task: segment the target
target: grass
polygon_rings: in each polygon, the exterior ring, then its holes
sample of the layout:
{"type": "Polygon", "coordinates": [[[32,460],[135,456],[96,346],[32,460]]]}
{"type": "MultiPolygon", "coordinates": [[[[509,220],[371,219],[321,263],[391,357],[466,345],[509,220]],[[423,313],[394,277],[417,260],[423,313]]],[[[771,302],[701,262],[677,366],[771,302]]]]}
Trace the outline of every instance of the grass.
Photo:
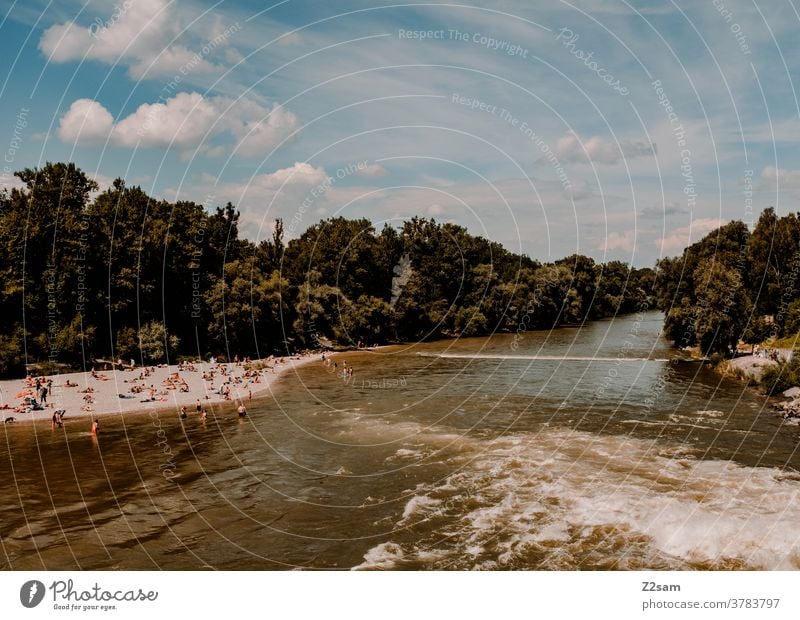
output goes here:
{"type": "Polygon", "coordinates": [[[787,349],[793,349],[800,345],[800,333],[793,335],[766,341],[765,346],[776,348],[787,349]]]}

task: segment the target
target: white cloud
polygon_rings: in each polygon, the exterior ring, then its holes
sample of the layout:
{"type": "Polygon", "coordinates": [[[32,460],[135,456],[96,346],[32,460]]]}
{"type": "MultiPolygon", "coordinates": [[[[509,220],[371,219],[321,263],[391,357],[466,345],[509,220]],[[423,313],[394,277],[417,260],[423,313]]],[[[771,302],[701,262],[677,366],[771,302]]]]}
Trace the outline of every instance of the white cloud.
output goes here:
{"type": "Polygon", "coordinates": [[[219,117],[220,111],[215,103],[198,93],[178,93],[175,97],[167,99],[165,103],[143,104],[133,113],[120,121],[115,125],[112,138],[114,143],[121,146],[170,147],[186,148],[197,147],[210,137],[209,133],[219,117]]]}
{"type": "Polygon", "coordinates": [[[248,155],[264,153],[288,136],[297,124],[297,116],[276,104],[270,109],[253,100],[224,97],[208,97],[195,92],[178,94],[162,103],[143,104],[133,113],[115,123],[109,111],[97,101],[86,99],[75,101],[60,120],[58,134],[63,141],[78,143],[101,143],[107,140],[114,146],[129,147],[175,148],[185,150],[198,148],[210,156],[218,156],[224,151],[222,145],[209,145],[208,142],[218,136],[227,135],[235,140],[237,152],[248,155]]]}
{"type": "Polygon", "coordinates": [[[623,250],[629,252],[633,252],[636,244],[636,234],[634,230],[627,230],[621,233],[615,232],[610,232],[607,236],[605,242],[600,244],[598,249],[605,252],[616,250],[623,250]]]}
{"type": "Polygon", "coordinates": [[[681,227],[674,230],[668,235],[661,239],[656,241],[656,245],[660,247],[662,254],[679,252],[692,243],[699,241],[703,236],[725,224],[725,220],[713,218],[701,218],[692,221],[689,226],[681,227]]]}
{"type": "Polygon", "coordinates": [[[232,132],[238,140],[237,151],[245,155],[252,155],[261,154],[275,146],[292,132],[297,125],[297,116],[275,103],[270,111],[255,102],[244,99],[238,99],[233,103],[232,107],[226,114],[232,132]]]}
{"type": "Polygon", "coordinates": [[[98,185],[98,189],[93,195],[97,195],[108,190],[112,186],[115,179],[99,173],[87,173],[87,177],[88,176],[95,181],[98,185]]]}
{"type": "Polygon", "coordinates": [[[229,201],[237,206],[241,211],[240,227],[244,235],[253,238],[264,238],[267,229],[275,218],[284,218],[288,238],[296,237],[317,219],[312,215],[325,207],[333,183],[324,169],[304,162],[296,162],[293,166],[267,173],[256,175],[245,181],[237,182],[222,182],[210,175],[204,175],[197,181],[182,189],[173,188],[165,190],[166,197],[171,200],[185,199],[191,200],[203,195],[213,195],[216,203],[221,204],[229,201]]]}
{"type": "MultiPolygon", "coordinates": [[[[39,49],[53,62],[61,63],[71,61],[94,60],[110,64],[121,62],[130,65],[129,74],[135,79],[160,76],[174,76],[189,66],[192,72],[207,73],[215,71],[217,67],[175,40],[180,37],[186,40],[189,30],[184,28],[183,20],[168,0],[126,0],[115,5],[111,15],[96,18],[88,27],[69,22],[54,25],[44,32],[39,42],[39,49]]],[[[203,34],[201,25],[193,24],[191,32],[203,34]]]]}
{"type": "Polygon", "coordinates": [[[10,191],[13,189],[22,189],[28,186],[17,177],[5,171],[0,171],[0,191],[5,190],[10,191]]]}
{"type": "Polygon", "coordinates": [[[356,173],[358,176],[371,177],[379,177],[387,175],[388,171],[381,165],[377,163],[371,163],[373,164],[368,164],[362,168],[356,173]]]}
{"type": "Polygon", "coordinates": [[[786,188],[791,187],[796,187],[800,186],[800,170],[794,170],[782,169],[771,166],[768,166],[763,169],[760,177],[763,188],[769,188],[778,185],[786,188]]]}
{"type": "Polygon", "coordinates": [[[80,99],[72,103],[66,114],[60,120],[58,134],[62,141],[76,143],[80,142],[89,143],[102,143],[108,138],[114,126],[114,119],[110,112],[98,102],[90,99],[80,99]]]}
{"type": "Polygon", "coordinates": [[[644,142],[620,141],[606,140],[598,136],[594,136],[585,141],[581,139],[579,135],[573,131],[569,131],[557,141],[555,152],[558,158],[564,162],[577,163],[588,163],[612,165],[626,159],[632,159],[652,156],[656,151],[656,145],[644,142]]]}

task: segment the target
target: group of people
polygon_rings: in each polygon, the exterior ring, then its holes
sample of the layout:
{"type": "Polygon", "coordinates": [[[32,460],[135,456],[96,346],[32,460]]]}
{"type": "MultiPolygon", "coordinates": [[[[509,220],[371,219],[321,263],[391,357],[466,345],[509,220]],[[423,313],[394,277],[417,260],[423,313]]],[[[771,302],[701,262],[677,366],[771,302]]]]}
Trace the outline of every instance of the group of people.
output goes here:
{"type": "MultiPolygon", "coordinates": [[[[321,357],[321,360],[324,366],[331,368],[334,374],[339,374],[338,363],[330,358],[324,352],[321,357]]],[[[354,369],[352,365],[348,366],[347,361],[343,359],[341,376],[345,381],[349,381],[354,375],[354,369]]]]}
{"type": "MultiPolygon", "coordinates": [[[[200,400],[198,399],[195,405],[195,410],[198,417],[201,422],[206,422],[208,417],[207,410],[202,405],[200,400]]],[[[239,417],[247,417],[247,411],[244,403],[240,401],[237,411],[239,417]]],[[[183,405],[180,409],[179,416],[181,420],[188,419],[189,416],[187,406],[183,405]]]]}
{"type": "MultiPolygon", "coordinates": [[[[271,371],[275,374],[278,364],[287,364],[288,358],[271,356],[265,360],[254,363],[247,357],[240,359],[237,354],[231,363],[220,363],[212,357],[210,365],[190,362],[180,362],[176,371],[168,373],[159,386],[157,381],[150,383],[147,379],[153,380],[157,368],[168,367],[164,364],[137,367],[132,359],[129,365],[119,360],[115,362],[102,362],[89,370],[90,381],[105,382],[119,379],[110,372],[124,370],[131,379],[122,379],[129,389],[117,394],[118,398],[131,399],[139,395],[140,402],[169,401],[170,392],[189,393],[197,389],[197,385],[189,382],[181,373],[190,372],[202,372],[202,394],[196,400],[195,409],[199,420],[204,423],[208,417],[205,401],[209,401],[216,394],[226,401],[235,401],[237,415],[242,419],[248,415],[245,401],[253,399],[253,385],[263,383],[262,375],[271,371]],[[213,384],[219,378],[218,387],[213,384]]],[[[24,381],[24,393],[16,395],[24,400],[14,410],[19,413],[43,409],[42,404],[52,408],[58,407],[62,399],[56,398],[59,404],[48,404],[48,398],[53,399],[53,380],[43,376],[35,377],[29,374],[24,381]]],[[[82,401],[80,409],[85,412],[93,412],[98,402],[105,402],[101,398],[104,387],[87,383],[81,390],[78,382],[65,378],[63,384],[59,383],[59,388],[79,388],[70,399],[82,401]]],[[[51,421],[53,429],[63,428],[66,409],[55,409],[52,414],[51,421]]],[[[98,435],[100,427],[100,420],[92,416],[91,435],[98,435]]],[[[345,361],[341,375],[346,378],[352,377],[353,370],[345,361]]],[[[180,419],[187,419],[189,415],[187,406],[181,406],[179,410],[180,419]]],[[[5,422],[16,421],[15,417],[6,417],[5,422]]],[[[334,363],[333,368],[338,374],[338,366],[334,363]]],[[[9,404],[1,408],[10,409],[9,404]]]]}
{"type": "MultiPolygon", "coordinates": [[[[201,422],[206,422],[208,415],[206,409],[202,406],[200,400],[198,399],[195,406],[196,412],[201,422]]],[[[188,414],[187,407],[183,405],[180,409],[180,419],[188,419],[188,414]]]]}

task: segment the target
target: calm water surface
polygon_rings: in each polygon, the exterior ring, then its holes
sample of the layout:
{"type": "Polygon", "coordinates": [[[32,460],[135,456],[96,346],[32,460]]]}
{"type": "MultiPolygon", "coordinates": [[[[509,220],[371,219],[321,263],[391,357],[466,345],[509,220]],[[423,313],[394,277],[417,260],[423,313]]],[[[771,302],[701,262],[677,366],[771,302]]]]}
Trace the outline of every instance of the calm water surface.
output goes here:
{"type": "Polygon", "coordinates": [[[283,378],[271,396],[252,401],[249,418],[241,422],[230,407],[217,409],[204,426],[193,417],[181,424],[174,412],[105,418],[99,440],[90,437],[86,420],[75,420],[57,432],[49,424],[4,426],[0,446],[0,567],[7,569],[242,569],[329,568],[496,569],[796,568],[800,566],[800,484],[799,427],[787,425],[770,411],[764,398],[693,363],[683,363],[660,335],[660,314],[596,322],[583,328],[466,339],[339,355],[357,370],[350,383],[317,362],[283,378]]]}

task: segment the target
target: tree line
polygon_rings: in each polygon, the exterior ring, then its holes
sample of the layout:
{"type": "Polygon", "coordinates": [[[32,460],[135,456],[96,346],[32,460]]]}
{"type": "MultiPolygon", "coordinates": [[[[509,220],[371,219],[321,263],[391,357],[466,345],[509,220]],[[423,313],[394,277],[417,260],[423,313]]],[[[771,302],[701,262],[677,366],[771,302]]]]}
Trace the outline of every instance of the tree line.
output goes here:
{"type": "Polygon", "coordinates": [[[184,357],[261,357],[311,348],[383,343],[550,328],[634,311],[652,302],[655,279],[652,269],[635,269],[617,260],[602,264],[578,254],[544,264],[468,232],[463,226],[415,217],[396,228],[387,225],[378,231],[368,219],[331,218],[312,225],[297,238],[285,241],[282,221],[276,220],[271,238],[255,243],[239,235],[239,213],[232,203],[209,210],[194,202],[159,200],[117,178],[105,192],[73,163],[50,163],[15,173],[25,186],[0,193],[0,365],[1,374],[21,373],[28,363],[50,363],[81,369],[100,359],[132,359],[139,363],[167,362],[184,357]]]}
{"type": "Polygon", "coordinates": [[[657,262],[655,291],[658,308],[665,313],[665,333],[677,346],[698,346],[704,354],[727,356],[735,352],[739,340],[754,345],[771,339],[797,335],[800,330],[800,219],[793,213],[778,218],[773,208],[767,208],[760,215],[752,231],[742,221],[733,221],[709,233],[702,239],[686,248],[680,256],[661,259],[657,262]]]}

